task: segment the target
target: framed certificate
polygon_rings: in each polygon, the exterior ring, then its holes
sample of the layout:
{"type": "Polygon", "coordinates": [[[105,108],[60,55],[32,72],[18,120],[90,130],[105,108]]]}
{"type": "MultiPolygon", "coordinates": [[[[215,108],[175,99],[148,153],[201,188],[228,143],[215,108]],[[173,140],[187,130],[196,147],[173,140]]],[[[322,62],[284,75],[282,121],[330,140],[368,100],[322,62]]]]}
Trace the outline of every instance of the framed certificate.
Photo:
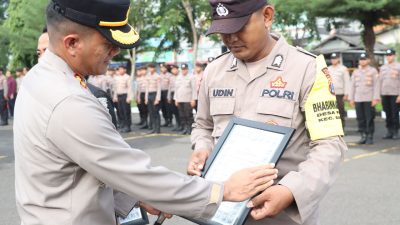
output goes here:
{"type": "Polygon", "coordinates": [[[127,217],[123,219],[123,218],[118,217],[118,221],[120,225],[145,225],[149,224],[149,222],[147,214],[144,209],[143,209],[139,207],[134,207],[130,212],[127,217]]]}
{"type": "MultiPolygon", "coordinates": [[[[219,139],[212,153],[206,163],[202,176],[208,180],[221,182],[226,180],[235,172],[242,169],[270,163],[277,164],[280,158],[294,133],[295,129],[291,128],[273,125],[269,125],[264,123],[237,118],[233,118],[228,125],[222,135],[219,139]]],[[[241,225],[245,222],[250,211],[246,206],[249,200],[241,202],[222,202],[214,217],[208,221],[190,220],[202,225],[241,225]]]]}

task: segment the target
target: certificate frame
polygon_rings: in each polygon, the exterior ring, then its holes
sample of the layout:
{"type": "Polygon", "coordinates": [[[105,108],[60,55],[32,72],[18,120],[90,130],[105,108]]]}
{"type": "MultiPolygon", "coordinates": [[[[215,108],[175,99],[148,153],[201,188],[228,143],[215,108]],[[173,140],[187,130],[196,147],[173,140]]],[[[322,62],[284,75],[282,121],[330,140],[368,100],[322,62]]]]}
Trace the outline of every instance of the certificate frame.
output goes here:
{"type": "MultiPolygon", "coordinates": [[[[220,152],[225,150],[223,147],[226,142],[231,134],[232,130],[237,126],[244,126],[244,127],[258,130],[255,132],[267,132],[277,134],[279,134],[281,139],[280,143],[275,146],[277,146],[269,162],[263,162],[266,163],[274,163],[277,165],[281,156],[288,145],[295,131],[295,128],[286,127],[275,125],[268,124],[250,120],[235,117],[231,119],[215,146],[214,149],[209,157],[206,162],[204,169],[202,173],[202,177],[207,179],[207,175],[211,170],[213,163],[217,160],[220,155],[224,154],[220,152]]],[[[227,215],[225,212],[218,214],[218,210],[215,216],[211,219],[206,221],[188,218],[191,221],[201,225],[243,225],[247,219],[250,212],[249,208],[245,207],[250,200],[250,199],[243,202],[235,203],[224,203],[226,204],[230,204],[235,206],[231,209],[237,208],[241,210],[232,210],[227,215]],[[232,218],[229,218],[229,215],[234,215],[235,218],[232,223],[232,218]],[[220,222],[222,221],[228,221],[226,222],[220,222]],[[219,222],[216,221],[219,219],[219,222]]]]}
{"type": "Polygon", "coordinates": [[[146,212],[143,208],[139,207],[134,207],[125,219],[118,217],[117,219],[120,225],[145,225],[149,224],[149,220],[146,212]]]}

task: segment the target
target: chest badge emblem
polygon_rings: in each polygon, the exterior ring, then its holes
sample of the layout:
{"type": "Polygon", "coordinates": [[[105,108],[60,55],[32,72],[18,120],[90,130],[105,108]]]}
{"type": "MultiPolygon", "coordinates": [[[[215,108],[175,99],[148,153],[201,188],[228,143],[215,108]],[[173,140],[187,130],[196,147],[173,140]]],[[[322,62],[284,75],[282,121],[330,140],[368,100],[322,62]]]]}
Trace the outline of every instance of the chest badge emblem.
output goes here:
{"type": "Polygon", "coordinates": [[[284,89],[286,87],[287,83],[287,81],[286,83],[280,75],[275,81],[271,81],[270,84],[271,88],[282,89],[284,89]]]}

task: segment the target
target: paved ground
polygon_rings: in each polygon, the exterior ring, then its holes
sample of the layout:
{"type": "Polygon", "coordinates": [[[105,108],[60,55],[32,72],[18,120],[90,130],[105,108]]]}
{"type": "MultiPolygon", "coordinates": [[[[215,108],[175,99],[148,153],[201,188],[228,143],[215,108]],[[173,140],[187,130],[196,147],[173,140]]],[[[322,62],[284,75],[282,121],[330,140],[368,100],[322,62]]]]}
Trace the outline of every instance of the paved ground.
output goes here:
{"type": "MultiPolygon", "coordinates": [[[[322,203],[321,221],[323,225],[400,225],[400,193],[398,188],[400,183],[400,141],[384,141],[380,139],[384,132],[382,120],[377,119],[376,144],[369,146],[357,146],[353,144],[358,138],[355,127],[355,120],[350,120],[346,129],[347,136],[345,138],[349,144],[350,148],[340,174],[335,184],[322,203]]],[[[186,163],[190,153],[188,136],[182,136],[174,134],[167,129],[163,129],[170,134],[147,136],[139,131],[133,132],[124,136],[131,146],[142,149],[151,155],[154,165],[163,165],[173,170],[185,172],[186,163]]],[[[14,186],[14,163],[12,143],[12,133],[11,126],[6,127],[0,127],[0,225],[19,225],[19,220],[15,209],[14,186]]],[[[187,225],[191,223],[179,218],[173,218],[164,224],[171,225],[187,225]]],[[[151,222],[155,219],[151,217],[151,222]]]]}

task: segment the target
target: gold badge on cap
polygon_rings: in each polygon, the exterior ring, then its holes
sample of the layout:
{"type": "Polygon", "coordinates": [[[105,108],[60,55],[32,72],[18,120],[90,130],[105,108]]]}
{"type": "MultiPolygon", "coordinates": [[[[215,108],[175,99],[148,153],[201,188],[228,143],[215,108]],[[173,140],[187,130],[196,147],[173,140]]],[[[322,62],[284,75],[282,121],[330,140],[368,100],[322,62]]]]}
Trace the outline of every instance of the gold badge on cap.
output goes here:
{"type": "Polygon", "coordinates": [[[140,37],[138,33],[131,27],[130,31],[126,33],[123,32],[119,30],[110,30],[113,39],[122,44],[128,45],[133,44],[138,41],[140,37]]]}
{"type": "Polygon", "coordinates": [[[227,16],[229,13],[229,11],[223,4],[219,3],[216,9],[217,14],[220,16],[227,16]]]}

